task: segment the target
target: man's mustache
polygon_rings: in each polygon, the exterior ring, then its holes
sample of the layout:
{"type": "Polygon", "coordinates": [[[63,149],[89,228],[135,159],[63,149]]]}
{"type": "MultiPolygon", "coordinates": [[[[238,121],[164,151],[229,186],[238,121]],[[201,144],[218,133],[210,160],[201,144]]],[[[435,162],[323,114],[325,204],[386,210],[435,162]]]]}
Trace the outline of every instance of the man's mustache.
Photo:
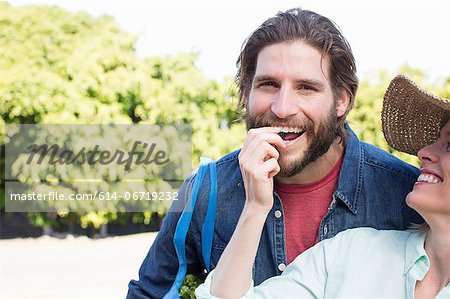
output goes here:
{"type": "Polygon", "coordinates": [[[300,129],[302,131],[309,131],[314,130],[314,125],[312,121],[308,119],[304,120],[294,119],[281,119],[274,115],[261,114],[257,115],[253,115],[247,114],[246,118],[247,126],[248,130],[253,128],[268,127],[291,127],[300,129]]]}

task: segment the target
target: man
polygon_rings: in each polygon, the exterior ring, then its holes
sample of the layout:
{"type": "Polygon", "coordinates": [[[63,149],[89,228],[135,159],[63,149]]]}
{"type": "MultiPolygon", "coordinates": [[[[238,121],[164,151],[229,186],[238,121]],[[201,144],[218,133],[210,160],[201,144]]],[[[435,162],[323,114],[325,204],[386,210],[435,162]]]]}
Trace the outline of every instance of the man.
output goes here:
{"type": "MultiPolygon", "coordinates": [[[[293,9],[279,14],[263,23],[246,41],[239,58],[237,80],[240,93],[240,106],[245,109],[248,134],[242,150],[231,153],[217,161],[218,189],[216,220],[210,267],[214,268],[231,237],[245,205],[252,204],[254,194],[274,194],[262,232],[255,232],[261,239],[253,268],[253,277],[256,284],[281,273],[289,262],[300,253],[321,240],[332,237],[342,230],[367,225],[379,229],[405,229],[413,222],[421,222],[421,218],[404,204],[404,198],[411,189],[419,173],[417,169],[374,147],[359,141],[344,120],[353,106],[358,83],[354,58],[349,45],[332,21],[311,11],[293,9]],[[265,190],[251,190],[251,180],[265,180],[265,190]]],[[[139,271],[139,281],[130,281],[128,298],[162,297],[169,291],[178,269],[178,262],[173,243],[173,236],[180,214],[172,206],[158,235],[139,271]]],[[[190,273],[201,273],[205,267],[202,260],[201,229],[204,222],[209,193],[209,177],[206,175],[198,198],[186,241],[187,268],[190,273]]],[[[189,197],[195,175],[185,181],[179,193],[183,203],[189,197]]]]}

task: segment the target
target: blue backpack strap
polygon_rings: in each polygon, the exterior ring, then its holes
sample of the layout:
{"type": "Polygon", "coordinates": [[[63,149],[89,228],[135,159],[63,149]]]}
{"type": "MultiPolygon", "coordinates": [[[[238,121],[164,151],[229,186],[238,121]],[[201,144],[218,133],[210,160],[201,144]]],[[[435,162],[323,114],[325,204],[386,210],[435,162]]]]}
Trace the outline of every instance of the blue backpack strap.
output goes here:
{"type": "Polygon", "coordinates": [[[214,230],[216,215],[217,186],[217,178],[216,163],[214,162],[209,163],[210,177],[210,192],[207,211],[202,229],[202,254],[204,263],[208,272],[210,271],[210,259],[211,255],[214,230]]]}
{"type": "Polygon", "coordinates": [[[168,299],[175,298],[179,298],[178,290],[183,282],[187,271],[185,242],[188,229],[190,224],[198,193],[200,188],[206,171],[208,167],[208,159],[201,159],[199,168],[194,182],[191,196],[188,200],[184,209],[178,221],[173,240],[176,253],[177,253],[179,264],[178,272],[170,290],[163,298],[168,299]]]}

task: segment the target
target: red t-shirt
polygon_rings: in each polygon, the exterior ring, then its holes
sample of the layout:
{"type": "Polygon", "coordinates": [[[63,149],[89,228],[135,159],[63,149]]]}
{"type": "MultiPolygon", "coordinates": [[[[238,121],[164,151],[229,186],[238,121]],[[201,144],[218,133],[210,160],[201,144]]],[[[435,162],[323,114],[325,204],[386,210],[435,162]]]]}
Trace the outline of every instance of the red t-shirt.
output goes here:
{"type": "Polygon", "coordinates": [[[343,154],[327,175],[317,182],[306,184],[285,184],[275,181],[275,190],[279,196],[283,205],[287,261],[289,265],[299,254],[311,247],[318,241],[318,228],[323,217],[324,217],[331,202],[333,193],[336,188],[341,166],[343,161],[343,154]]]}

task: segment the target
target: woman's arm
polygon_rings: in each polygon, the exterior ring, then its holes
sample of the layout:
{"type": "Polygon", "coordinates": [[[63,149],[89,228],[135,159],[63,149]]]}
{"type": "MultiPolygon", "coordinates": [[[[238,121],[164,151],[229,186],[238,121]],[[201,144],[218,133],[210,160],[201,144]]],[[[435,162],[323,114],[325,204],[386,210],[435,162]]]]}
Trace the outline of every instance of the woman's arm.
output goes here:
{"type": "Polygon", "coordinates": [[[232,237],[220,259],[212,277],[211,294],[221,298],[238,298],[244,295],[248,289],[252,286],[252,269],[260,239],[263,226],[267,215],[264,211],[260,211],[246,205],[241,216],[234,233],[232,237]]]}
{"type": "MultiPolygon", "coordinates": [[[[223,277],[224,281],[220,283],[219,287],[224,288],[223,293],[214,293],[211,286],[217,270],[224,269],[219,265],[207,278],[204,284],[200,285],[195,292],[197,298],[202,299],[233,298],[287,298],[293,298],[312,299],[325,298],[325,287],[327,283],[328,272],[327,261],[330,258],[328,249],[331,249],[331,254],[336,253],[341,251],[340,245],[343,234],[339,234],[336,238],[323,241],[306,251],[299,256],[290,264],[286,268],[282,275],[270,278],[257,287],[253,287],[252,282],[241,285],[244,290],[242,294],[237,294],[235,277],[223,277]]],[[[336,293],[328,293],[328,298],[335,298],[336,293]]],[[[239,264],[235,266],[238,270],[242,267],[239,264]]],[[[334,281],[335,284],[340,284],[340,281],[334,281]]],[[[344,280],[345,275],[341,276],[344,280]]],[[[237,254],[241,253],[238,250],[237,254]]]]}

